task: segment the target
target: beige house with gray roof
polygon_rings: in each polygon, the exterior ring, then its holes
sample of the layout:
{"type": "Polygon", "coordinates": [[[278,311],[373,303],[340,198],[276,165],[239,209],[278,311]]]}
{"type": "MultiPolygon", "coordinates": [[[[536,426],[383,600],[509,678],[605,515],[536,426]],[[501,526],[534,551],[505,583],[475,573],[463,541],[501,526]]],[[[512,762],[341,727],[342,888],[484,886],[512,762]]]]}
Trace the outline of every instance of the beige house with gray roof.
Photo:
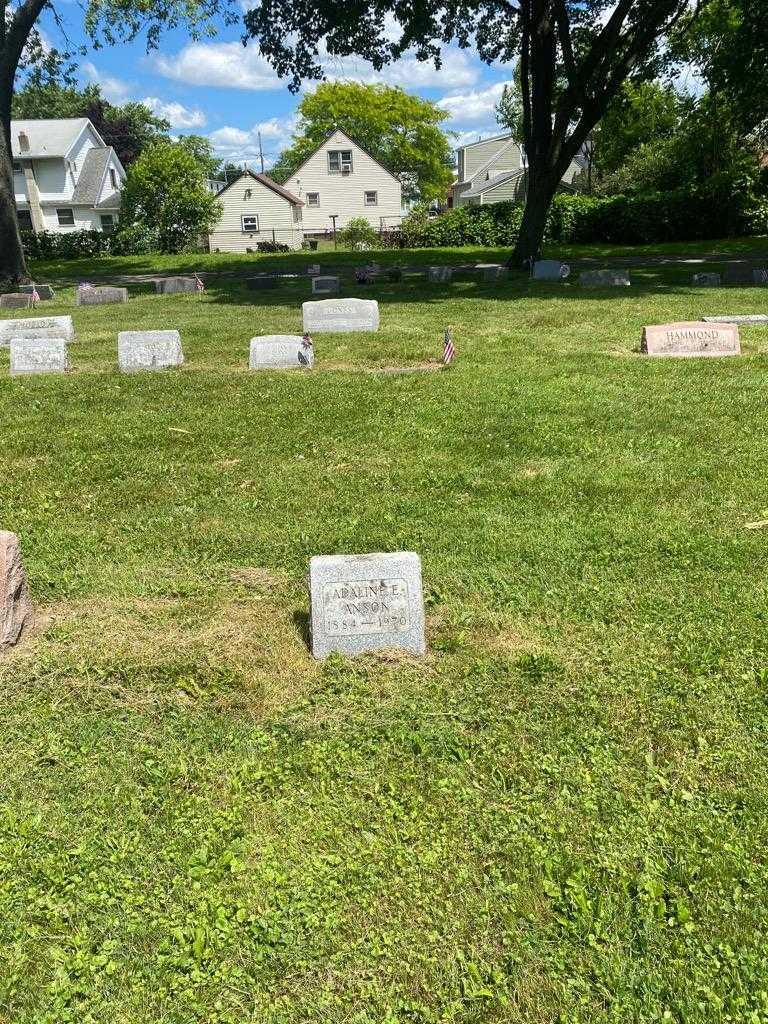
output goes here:
{"type": "Polygon", "coordinates": [[[88,118],[11,121],[11,135],[14,191],[21,230],[48,231],[62,233],[83,230],[111,231],[116,226],[120,203],[120,193],[125,181],[125,171],[112,147],[107,146],[88,118]]]}

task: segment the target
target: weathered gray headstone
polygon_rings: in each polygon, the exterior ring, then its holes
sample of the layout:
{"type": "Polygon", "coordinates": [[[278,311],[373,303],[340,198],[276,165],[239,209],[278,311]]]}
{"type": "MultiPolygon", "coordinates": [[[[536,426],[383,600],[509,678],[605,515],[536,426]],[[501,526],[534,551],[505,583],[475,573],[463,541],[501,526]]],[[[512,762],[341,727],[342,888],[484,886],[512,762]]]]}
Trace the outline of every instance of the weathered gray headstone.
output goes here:
{"type": "Polygon", "coordinates": [[[76,305],[85,305],[121,304],[128,302],[128,293],[127,288],[123,287],[105,286],[98,286],[96,287],[78,287],[76,295],[76,305]]]}
{"type": "Polygon", "coordinates": [[[302,306],[304,331],[311,333],[336,332],[365,332],[377,331],[379,326],[379,309],[377,301],[357,298],[336,299],[304,302],[302,306]]]}
{"type": "Polygon", "coordinates": [[[429,266],[427,273],[427,278],[430,283],[441,283],[450,282],[452,279],[453,268],[449,266],[429,266]]]}
{"type": "Polygon", "coordinates": [[[250,342],[250,352],[249,365],[251,369],[280,369],[311,368],[314,363],[313,345],[301,336],[295,335],[266,335],[252,338],[250,342]]]}
{"type": "Polygon", "coordinates": [[[702,318],[704,322],[711,323],[716,323],[758,325],[763,325],[768,324],[768,314],[741,314],[739,315],[729,315],[707,316],[702,318]]]}
{"type": "Polygon", "coordinates": [[[333,652],[354,655],[385,648],[398,648],[417,655],[425,653],[424,607],[420,558],[416,553],[409,552],[319,556],[310,559],[309,582],[311,606],[311,643],[313,656],[321,660],[333,652]]]}
{"type": "Polygon", "coordinates": [[[722,275],[717,272],[699,272],[692,275],[692,283],[694,286],[707,287],[720,287],[722,283],[722,275]]]}
{"type": "Polygon", "coordinates": [[[32,298],[30,294],[16,293],[7,293],[0,295],[0,308],[16,309],[23,308],[31,308],[32,304],[32,298]]]}
{"type": "Polygon", "coordinates": [[[604,269],[606,270],[595,270],[582,272],[579,276],[579,284],[585,287],[626,287],[630,286],[630,280],[629,276],[625,271],[604,269]]]}
{"type": "Polygon", "coordinates": [[[120,332],[118,336],[118,360],[120,369],[129,372],[143,370],[151,370],[183,365],[184,359],[179,331],[174,330],[166,331],[134,331],[120,332]]]}
{"type": "Polygon", "coordinates": [[[276,275],[261,275],[246,279],[246,287],[250,290],[256,290],[273,289],[278,286],[278,279],[276,275]]]}
{"type": "Polygon", "coordinates": [[[62,338],[11,338],[10,343],[10,375],[25,375],[64,372],[68,369],[67,342],[62,338]]]}
{"type": "Polygon", "coordinates": [[[338,294],[339,290],[339,278],[335,276],[320,275],[312,278],[312,294],[338,294]]]}
{"type": "Polygon", "coordinates": [[[740,341],[738,327],[734,324],[716,324],[700,322],[681,322],[643,327],[641,351],[650,356],[690,357],[727,356],[740,354],[740,341]]]}
{"type": "Polygon", "coordinates": [[[762,286],[768,285],[768,268],[762,267],[762,268],[753,268],[753,281],[755,285],[762,286]]]}
{"type": "Polygon", "coordinates": [[[8,531],[0,531],[0,654],[16,644],[25,630],[32,626],[33,619],[33,609],[21,556],[21,549],[17,535],[8,531]]]}
{"type": "Polygon", "coordinates": [[[63,338],[67,341],[74,341],[74,328],[71,316],[57,316],[53,317],[37,317],[8,320],[0,320],[0,347],[7,346],[11,338],[63,338]]]}
{"type": "Polygon", "coordinates": [[[476,270],[482,272],[484,282],[489,282],[501,279],[506,268],[501,264],[487,263],[481,263],[476,265],[476,270]]]}
{"type": "Polygon", "coordinates": [[[534,280],[553,281],[557,281],[562,280],[568,276],[570,272],[570,266],[558,260],[536,260],[533,266],[533,272],[532,276],[534,280]]]}
{"type": "Polygon", "coordinates": [[[51,300],[55,298],[55,292],[51,285],[45,284],[29,284],[19,286],[19,291],[24,294],[32,295],[35,290],[36,290],[41,301],[51,300]]]}
{"type": "Polygon", "coordinates": [[[155,280],[155,289],[157,294],[173,294],[194,293],[196,289],[195,277],[178,276],[155,280]]]}
{"type": "Polygon", "coordinates": [[[316,263],[308,265],[307,272],[308,276],[319,276],[321,273],[321,269],[320,264],[316,263]]]}

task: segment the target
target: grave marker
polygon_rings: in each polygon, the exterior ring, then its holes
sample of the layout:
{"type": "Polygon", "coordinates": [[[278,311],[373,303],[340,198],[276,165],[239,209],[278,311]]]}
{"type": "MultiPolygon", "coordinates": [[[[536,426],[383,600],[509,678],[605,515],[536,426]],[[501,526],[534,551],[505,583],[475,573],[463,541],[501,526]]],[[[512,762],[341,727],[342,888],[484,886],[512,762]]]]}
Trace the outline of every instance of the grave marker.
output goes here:
{"type": "Polygon", "coordinates": [[[581,272],[579,276],[579,284],[584,287],[630,287],[630,277],[625,271],[604,269],[581,272]]]}
{"type": "Polygon", "coordinates": [[[258,290],[273,289],[277,287],[278,283],[278,279],[276,275],[260,275],[246,279],[246,287],[250,290],[258,290]]]}
{"type": "Polygon", "coordinates": [[[534,280],[553,281],[557,281],[562,280],[568,276],[570,272],[570,266],[558,260],[538,260],[534,262],[532,276],[534,280]]]}
{"type": "Polygon", "coordinates": [[[702,318],[704,322],[711,323],[744,324],[761,325],[768,324],[768,314],[739,314],[732,315],[706,316],[702,318]]]}
{"type": "Polygon", "coordinates": [[[313,276],[317,276],[321,274],[321,269],[320,264],[316,263],[308,266],[307,270],[307,274],[312,277],[313,276]]]}
{"type": "Polygon", "coordinates": [[[67,341],[62,338],[11,338],[10,343],[10,372],[12,376],[64,372],[68,371],[67,341]]]}
{"type": "Polygon", "coordinates": [[[156,294],[177,294],[194,293],[196,290],[196,281],[194,277],[178,276],[155,280],[155,288],[156,294]]]}
{"type": "Polygon", "coordinates": [[[33,610],[27,580],[22,561],[20,544],[16,534],[6,531],[0,531],[0,655],[18,642],[25,630],[32,626],[33,619],[33,610]]]}
{"type": "Polygon", "coordinates": [[[762,268],[753,268],[753,284],[760,286],[764,286],[768,285],[768,268],[762,267],[762,268]]]}
{"type": "Polygon", "coordinates": [[[37,317],[9,320],[0,320],[0,347],[7,346],[11,338],[33,338],[37,337],[58,338],[63,338],[67,341],[74,341],[74,328],[71,316],[56,316],[54,317],[37,317]]]}
{"type": "Polygon", "coordinates": [[[328,332],[366,332],[377,331],[379,326],[379,309],[377,301],[357,298],[336,299],[304,302],[302,306],[304,331],[310,334],[328,332]]]}
{"type": "Polygon", "coordinates": [[[254,369],[290,369],[311,368],[314,364],[314,350],[310,339],[296,335],[268,335],[251,338],[250,345],[249,368],[254,369]]]}
{"type": "Polygon", "coordinates": [[[14,309],[27,308],[32,308],[32,298],[31,294],[17,293],[8,293],[0,295],[0,308],[14,309]]]}
{"type": "Polygon", "coordinates": [[[644,327],[641,344],[641,351],[650,356],[689,357],[707,357],[740,355],[740,343],[738,327],[734,323],[716,324],[700,322],[682,322],[648,326],[644,327]]]}
{"type": "Polygon", "coordinates": [[[321,660],[333,652],[355,655],[383,648],[398,648],[419,656],[426,651],[421,566],[419,556],[412,552],[397,552],[356,555],[315,556],[310,560],[309,583],[311,606],[311,645],[313,657],[321,660]]]}
{"type": "Polygon", "coordinates": [[[446,283],[452,281],[453,268],[448,266],[429,266],[427,272],[427,278],[430,283],[446,283]]]}
{"type": "Polygon", "coordinates": [[[483,278],[484,281],[489,282],[501,279],[504,273],[505,268],[502,264],[484,263],[477,264],[475,269],[482,272],[483,278]]]}
{"type": "Polygon", "coordinates": [[[21,285],[19,289],[21,293],[31,295],[36,290],[41,301],[51,300],[55,298],[55,292],[51,285],[45,284],[31,284],[27,285],[21,285]]]}
{"type": "Polygon", "coordinates": [[[118,361],[120,370],[127,372],[158,369],[183,365],[184,359],[179,332],[175,330],[159,331],[134,331],[120,332],[118,336],[118,361]]]}
{"type": "Polygon", "coordinates": [[[753,269],[750,263],[744,262],[728,263],[725,268],[724,279],[725,283],[729,285],[748,286],[754,284],[753,269]]]}
{"type": "Polygon", "coordinates": [[[110,286],[82,287],[77,288],[76,305],[87,305],[120,304],[128,302],[128,293],[127,288],[110,286]]]}
{"type": "Polygon", "coordinates": [[[311,284],[312,286],[312,294],[338,294],[340,284],[338,276],[319,275],[312,278],[311,284]]]}
{"type": "Polygon", "coordinates": [[[699,272],[692,275],[692,283],[694,286],[707,287],[720,287],[722,283],[722,274],[715,272],[699,272]]]}

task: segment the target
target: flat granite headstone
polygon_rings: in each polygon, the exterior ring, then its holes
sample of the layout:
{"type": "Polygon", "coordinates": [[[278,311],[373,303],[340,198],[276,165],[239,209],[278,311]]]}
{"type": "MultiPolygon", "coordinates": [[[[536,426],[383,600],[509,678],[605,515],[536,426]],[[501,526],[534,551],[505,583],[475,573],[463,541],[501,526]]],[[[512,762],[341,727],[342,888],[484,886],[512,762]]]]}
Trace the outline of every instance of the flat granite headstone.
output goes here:
{"type": "Polygon", "coordinates": [[[643,327],[641,351],[650,356],[691,357],[706,357],[740,355],[740,341],[738,328],[734,323],[722,324],[715,324],[700,321],[696,322],[681,322],[643,327]]]}
{"type": "Polygon", "coordinates": [[[743,314],[739,315],[730,315],[706,316],[702,318],[703,322],[712,323],[741,324],[763,325],[768,323],[768,314],[743,314]]]}
{"type": "Polygon", "coordinates": [[[278,284],[278,276],[274,275],[262,275],[246,279],[246,285],[247,289],[252,290],[275,289],[278,284]]]}
{"type": "Polygon", "coordinates": [[[0,531],[0,654],[16,644],[26,629],[32,626],[33,619],[33,609],[21,556],[21,549],[17,535],[8,531],[0,531]]]}
{"type": "Polygon", "coordinates": [[[484,281],[488,282],[500,279],[502,278],[505,268],[502,264],[482,263],[476,265],[475,269],[482,272],[484,281]]]}
{"type": "Polygon", "coordinates": [[[7,293],[0,295],[0,308],[16,309],[23,308],[32,308],[32,298],[31,294],[17,293],[7,293]]]}
{"type": "Polygon", "coordinates": [[[310,334],[328,332],[376,332],[379,326],[379,309],[377,301],[357,298],[318,300],[302,303],[303,329],[310,334]]]}
{"type": "Polygon", "coordinates": [[[132,331],[120,332],[118,336],[118,361],[120,370],[128,372],[159,369],[181,365],[185,362],[178,330],[159,331],[132,331]]]}
{"type": "Polygon", "coordinates": [[[312,294],[338,294],[339,290],[339,278],[336,276],[319,275],[313,277],[311,282],[312,286],[312,294]]]}
{"type": "Polygon", "coordinates": [[[570,266],[558,260],[538,260],[534,262],[532,276],[534,280],[553,281],[557,281],[565,279],[570,274],[570,266]]]}
{"type": "Polygon", "coordinates": [[[12,376],[64,372],[68,371],[67,341],[62,338],[11,338],[10,343],[10,372],[12,376]]]}
{"type": "Polygon", "coordinates": [[[308,276],[319,276],[321,273],[321,269],[320,264],[315,263],[315,264],[308,265],[307,272],[308,276]]]}
{"type": "Polygon", "coordinates": [[[41,301],[51,300],[55,298],[55,293],[53,287],[47,284],[41,284],[37,285],[33,284],[19,286],[19,291],[24,294],[32,295],[33,291],[36,290],[41,301]]]}
{"type": "Polygon", "coordinates": [[[427,272],[427,278],[430,283],[441,283],[450,282],[452,279],[453,268],[448,266],[429,266],[427,272]]]}
{"type": "Polygon", "coordinates": [[[317,556],[310,559],[309,582],[311,606],[311,647],[314,658],[323,659],[333,652],[354,655],[384,648],[398,648],[417,655],[423,655],[426,649],[421,567],[419,556],[411,552],[317,556]]]}
{"type": "Polygon", "coordinates": [[[53,317],[38,317],[8,320],[0,320],[0,347],[7,346],[11,338],[63,338],[67,341],[74,341],[74,328],[71,316],[57,316],[53,317]]]}
{"type": "Polygon", "coordinates": [[[720,287],[722,284],[722,274],[715,272],[701,272],[692,274],[692,283],[694,286],[707,287],[720,287]]]}
{"type": "Polygon", "coordinates": [[[254,337],[250,342],[249,368],[254,369],[287,369],[310,368],[314,365],[314,351],[311,342],[307,342],[301,335],[269,335],[254,337]]]}
{"type": "Polygon", "coordinates": [[[157,294],[173,294],[194,293],[196,289],[195,277],[178,276],[155,280],[155,290],[157,294]]]}
{"type": "Polygon", "coordinates": [[[585,287],[626,287],[630,286],[630,280],[629,276],[626,272],[617,270],[594,270],[580,273],[579,278],[579,284],[585,287]]]}
{"type": "Polygon", "coordinates": [[[76,295],[76,305],[85,305],[120,304],[128,302],[128,292],[126,287],[103,286],[97,287],[78,287],[76,295]]]}

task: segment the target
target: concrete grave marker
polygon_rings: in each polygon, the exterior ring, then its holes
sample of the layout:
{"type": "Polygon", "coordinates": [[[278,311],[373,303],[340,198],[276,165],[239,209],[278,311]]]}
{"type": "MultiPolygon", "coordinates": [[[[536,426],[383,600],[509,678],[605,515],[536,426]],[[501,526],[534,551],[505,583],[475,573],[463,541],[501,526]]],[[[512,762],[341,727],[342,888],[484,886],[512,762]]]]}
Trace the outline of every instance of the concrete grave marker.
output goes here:
{"type": "Polygon", "coordinates": [[[0,295],[0,308],[16,309],[23,308],[32,308],[32,298],[31,294],[17,293],[7,293],[0,295]]]}
{"type": "Polygon", "coordinates": [[[430,283],[444,283],[452,281],[453,268],[449,266],[429,266],[427,272],[427,278],[430,283]]]}
{"type": "Polygon", "coordinates": [[[10,343],[10,372],[12,376],[64,372],[68,371],[67,341],[62,338],[11,338],[10,343]]]}
{"type": "Polygon", "coordinates": [[[128,302],[128,293],[127,288],[110,286],[82,287],[77,288],[76,305],[87,305],[120,304],[128,302]]]}
{"type": "Polygon", "coordinates": [[[311,334],[326,332],[368,332],[377,331],[379,326],[379,309],[377,301],[357,298],[336,299],[304,302],[302,306],[304,331],[311,334]]]}
{"type": "Polygon", "coordinates": [[[579,284],[585,287],[626,287],[630,286],[630,277],[625,271],[605,269],[582,272],[579,276],[579,284]]]}
{"type": "Polygon", "coordinates": [[[694,286],[707,287],[720,287],[722,283],[722,274],[715,272],[699,272],[692,275],[692,283],[694,286]]]}
{"type": "Polygon", "coordinates": [[[120,332],[118,336],[118,360],[120,370],[128,372],[159,369],[183,365],[184,359],[179,331],[174,330],[160,331],[134,331],[120,332]]]}
{"type": "Polygon", "coordinates": [[[156,294],[177,294],[194,293],[196,289],[195,277],[178,276],[155,280],[155,288],[156,294]]]}
{"type": "Polygon", "coordinates": [[[482,272],[483,280],[489,282],[501,279],[506,268],[501,264],[487,263],[476,264],[476,270],[482,272]]]}
{"type": "Polygon", "coordinates": [[[338,294],[340,284],[338,276],[319,275],[312,278],[312,294],[338,294]]]}
{"type": "Polygon", "coordinates": [[[689,357],[707,357],[740,355],[740,341],[738,327],[734,324],[716,324],[700,322],[681,322],[643,327],[641,351],[650,356],[689,357]]]}
{"type": "Polygon", "coordinates": [[[57,316],[53,317],[37,317],[9,320],[0,320],[0,347],[7,346],[11,338],[63,338],[67,341],[74,341],[74,328],[71,316],[57,316]]]}
{"type": "Polygon", "coordinates": [[[538,260],[534,262],[532,276],[534,280],[553,281],[557,281],[565,279],[570,273],[570,266],[558,260],[538,260]]]}
{"type": "Polygon", "coordinates": [[[321,269],[320,264],[317,263],[309,265],[308,264],[307,273],[310,276],[319,276],[321,273],[321,269]]]}
{"type": "Polygon", "coordinates": [[[383,648],[398,648],[419,656],[426,651],[421,566],[419,556],[412,552],[319,556],[310,559],[309,582],[311,606],[311,645],[313,657],[321,659],[333,652],[355,655],[383,648]]]}
{"type": "Polygon", "coordinates": [[[314,363],[314,351],[310,340],[297,335],[266,335],[252,338],[250,342],[249,368],[254,369],[288,369],[311,368],[314,363]]]}
{"type": "Polygon", "coordinates": [[[258,290],[273,289],[278,286],[278,279],[276,275],[262,275],[246,279],[246,286],[248,290],[258,290]]]}
{"type": "Polygon", "coordinates": [[[37,285],[33,284],[21,285],[19,289],[21,293],[31,295],[36,290],[41,301],[51,300],[55,298],[55,292],[51,285],[45,284],[41,284],[37,285]]]}
{"type": "Polygon", "coordinates": [[[730,315],[706,316],[702,318],[704,322],[709,323],[743,324],[760,325],[768,324],[768,314],[742,314],[738,315],[730,315]]]}
{"type": "Polygon", "coordinates": [[[753,268],[753,284],[760,286],[764,286],[768,285],[768,268],[762,267],[762,268],[753,268]]]}
{"type": "Polygon", "coordinates": [[[0,531],[0,655],[18,642],[25,630],[32,626],[33,619],[33,610],[26,577],[22,561],[20,544],[16,534],[6,531],[0,531]]]}

